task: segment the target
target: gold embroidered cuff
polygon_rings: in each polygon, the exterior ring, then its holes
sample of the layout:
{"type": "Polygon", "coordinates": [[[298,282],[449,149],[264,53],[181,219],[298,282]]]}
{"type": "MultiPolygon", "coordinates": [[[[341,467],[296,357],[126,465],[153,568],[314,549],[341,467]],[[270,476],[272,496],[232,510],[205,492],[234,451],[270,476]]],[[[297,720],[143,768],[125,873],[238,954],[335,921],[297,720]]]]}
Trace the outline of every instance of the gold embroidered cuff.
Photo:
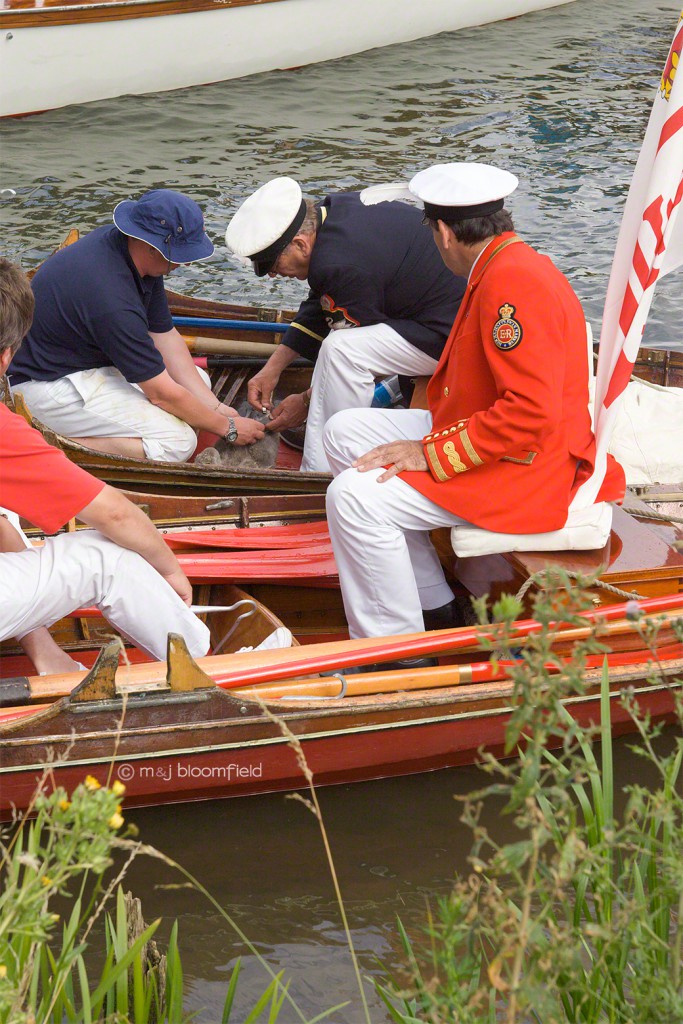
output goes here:
{"type": "Polygon", "coordinates": [[[463,447],[465,453],[475,467],[483,464],[483,461],[475,450],[469,437],[467,429],[465,427],[458,435],[463,447]]]}
{"type": "Polygon", "coordinates": [[[453,441],[446,441],[443,446],[443,453],[447,458],[447,459],[455,474],[466,471],[470,468],[462,460],[457,450],[453,441]]]}
{"type": "Polygon", "coordinates": [[[449,477],[440,464],[437,452],[433,443],[430,443],[425,446],[425,451],[427,459],[433,474],[441,483],[447,481],[449,477]]]}

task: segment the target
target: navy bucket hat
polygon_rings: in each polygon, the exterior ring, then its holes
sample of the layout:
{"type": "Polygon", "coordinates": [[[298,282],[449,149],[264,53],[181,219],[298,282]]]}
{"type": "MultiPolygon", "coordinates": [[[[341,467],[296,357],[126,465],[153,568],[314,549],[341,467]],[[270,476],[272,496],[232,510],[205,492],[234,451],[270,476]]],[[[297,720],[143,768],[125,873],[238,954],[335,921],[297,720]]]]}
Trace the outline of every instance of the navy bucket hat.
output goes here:
{"type": "Polygon", "coordinates": [[[202,212],[197,202],[182,194],[166,188],[147,192],[137,200],[126,200],[119,203],[114,210],[113,219],[116,226],[122,233],[150,244],[172,263],[185,264],[209,258],[214,253],[214,247],[204,230],[204,221],[202,212]]]}

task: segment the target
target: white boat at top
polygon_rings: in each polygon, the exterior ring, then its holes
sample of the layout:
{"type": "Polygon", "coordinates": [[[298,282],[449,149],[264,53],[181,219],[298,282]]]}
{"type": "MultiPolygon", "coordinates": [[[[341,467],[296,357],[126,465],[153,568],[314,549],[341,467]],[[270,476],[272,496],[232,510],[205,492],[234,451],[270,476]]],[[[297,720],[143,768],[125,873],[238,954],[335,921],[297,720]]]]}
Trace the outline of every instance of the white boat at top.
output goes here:
{"type": "Polygon", "coordinates": [[[330,60],[375,48],[501,20],[567,3],[571,0],[363,0],[0,0],[0,117],[14,116],[124,95],[171,90],[330,60]]]}

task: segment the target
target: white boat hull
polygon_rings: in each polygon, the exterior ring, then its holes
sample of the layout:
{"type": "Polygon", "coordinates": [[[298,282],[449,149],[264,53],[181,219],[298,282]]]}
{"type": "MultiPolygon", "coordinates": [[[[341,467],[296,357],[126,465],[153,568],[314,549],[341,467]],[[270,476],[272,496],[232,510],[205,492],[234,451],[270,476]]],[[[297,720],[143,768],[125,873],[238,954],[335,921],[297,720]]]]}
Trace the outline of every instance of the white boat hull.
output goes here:
{"type": "MultiPolygon", "coordinates": [[[[512,17],[573,2],[570,0],[423,0],[282,0],[190,13],[131,18],[128,3],[118,8],[122,19],[87,21],[94,9],[90,6],[72,10],[73,23],[3,28],[3,14],[13,14],[15,24],[20,11],[0,12],[0,116],[14,116],[124,95],[173,90],[334,59],[371,49],[512,17]]],[[[55,10],[45,7],[46,17],[55,10]]]]}

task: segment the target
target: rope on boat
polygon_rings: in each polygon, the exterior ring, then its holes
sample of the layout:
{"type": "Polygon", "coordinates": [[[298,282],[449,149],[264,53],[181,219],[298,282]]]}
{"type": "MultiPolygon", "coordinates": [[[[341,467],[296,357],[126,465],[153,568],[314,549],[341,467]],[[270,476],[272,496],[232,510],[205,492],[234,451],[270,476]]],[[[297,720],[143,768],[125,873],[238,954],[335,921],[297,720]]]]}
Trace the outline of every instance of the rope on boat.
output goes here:
{"type": "MultiPolygon", "coordinates": [[[[606,591],[627,601],[634,600],[644,600],[644,595],[635,592],[629,592],[616,587],[602,580],[597,579],[590,585],[606,591]]],[[[544,586],[544,579],[548,578],[549,570],[543,570],[538,573],[531,575],[524,583],[515,596],[516,600],[521,601],[532,585],[537,584],[541,590],[544,586]]],[[[580,573],[564,570],[564,574],[570,579],[576,580],[580,577],[580,573]]]]}
{"type": "Polygon", "coordinates": [[[630,507],[623,507],[623,511],[634,516],[639,518],[659,520],[666,522],[683,524],[683,516],[675,516],[650,509],[646,510],[642,508],[630,507]]]}

